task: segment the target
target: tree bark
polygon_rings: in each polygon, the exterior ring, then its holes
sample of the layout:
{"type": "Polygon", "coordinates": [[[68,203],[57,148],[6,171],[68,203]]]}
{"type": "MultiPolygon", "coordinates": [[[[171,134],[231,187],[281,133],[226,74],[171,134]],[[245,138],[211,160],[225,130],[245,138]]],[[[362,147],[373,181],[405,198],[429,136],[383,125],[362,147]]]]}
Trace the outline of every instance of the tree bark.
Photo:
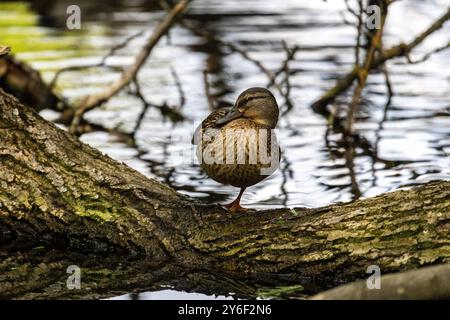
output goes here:
{"type": "Polygon", "coordinates": [[[241,297],[269,296],[296,297],[313,293],[364,277],[367,266],[375,264],[385,273],[450,261],[450,182],[434,182],[415,188],[387,193],[377,197],[312,209],[298,208],[257,211],[244,214],[229,214],[218,206],[204,205],[177,192],[157,181],[148,178],[92,148],[44,119],[13,97],[0,90],[0,240],[3,244],[0,254],[0,297],[25,298],[74,297],[97,298],[135,290],[154,289],[165,283],[179,289],[216,293],[234,293],[241,297]],[[65,289],[66,269],[69,264],[80,265],[82,272],[82,289],[72,291],[65,289]]]}

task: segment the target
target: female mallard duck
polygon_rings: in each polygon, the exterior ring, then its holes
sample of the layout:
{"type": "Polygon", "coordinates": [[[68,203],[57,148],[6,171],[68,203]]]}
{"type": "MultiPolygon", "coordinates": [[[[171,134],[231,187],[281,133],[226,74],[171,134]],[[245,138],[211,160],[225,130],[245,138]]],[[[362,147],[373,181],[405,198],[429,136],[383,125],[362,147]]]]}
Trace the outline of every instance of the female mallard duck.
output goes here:
{"type": "Polygon", "coordinates": [[[239,205],[244,190],[248,187],[256,184],[273,173],[278,168],[280,157],[280,150],[273,130],[278,122],[279,110],[276,100],[270,91],[264,88],[255,87],[248,89],[241,93],[233,107],[220,109],[213,112],[203,121],[194,134],[193,144],[197,144],[197,157],[203,170],[213,179],[219,183],[226,184],[241,188],[237,199],[225,206],[230,212],[245,211],[247,210],[239,205]]]}

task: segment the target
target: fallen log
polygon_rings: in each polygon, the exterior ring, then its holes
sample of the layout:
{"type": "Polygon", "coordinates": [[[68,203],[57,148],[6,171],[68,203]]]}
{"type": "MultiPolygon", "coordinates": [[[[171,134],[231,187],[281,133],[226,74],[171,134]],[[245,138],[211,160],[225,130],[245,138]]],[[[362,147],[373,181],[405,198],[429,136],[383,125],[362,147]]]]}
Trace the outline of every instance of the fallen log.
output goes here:
{"type": "Polygon", "coordinates": [[[321,293],[312,297],[313,300],[425,300],[450,299],[450,263],[440,265],[422,268],[414,270],[381,276],[379,288],[369,288],[366,281],[360,281],[341,286],[321,293]]]}
{"type": "MultiPolygon", "coordinates": [[[[96,272],[91,281],[99,285],[74,292],[65,290],[53,292],[55,296],[93,297],[106,296],[140,283],[148,288],[165,283],[187,290],[234,292],[241,296],[273,295],[289,290],[288,296],[313,293],[364,277],[368,265],[377,264],[384,273],[413,269],[421,266],[450,261],[450,181],[433,182],[415,188],[387,193],[377,197],[312,209],[299,208],[291,209],[285,208],[230,215],[218,206],[202,204],[179,193],[159,182],[148,178],[81,142],[74,136],[58,128],[0,89],[0,239],[3,249],[27,261],[18,265],[27,265],[41,276],[27,281],[6,267],[10,265],[3,260],[0,268],[8,270],[0,284],[0,297],[10,297],[15,291],[10,288],[24,280],[23,291],[17,290],[16,297],[23,297],[51,283],[44,275],[53,273],[52,279],[59,282],[57,275],[68,276],[52,270],[51,258],[37,258],[31,253],[21,253],[12,248],[20,243],[49,252],[57,251],[54,269],[65,270],[65,261],[90,269],[103,270],[116,280],[107,281],[109,276],[96,272]],[[94,254],[94,262],[82,257],[94,254]],[[28,254],[35,258],[26,260],[28,254]]],[[[48,297],[48,293],[38,291],[37,297],[48,297]]]]}

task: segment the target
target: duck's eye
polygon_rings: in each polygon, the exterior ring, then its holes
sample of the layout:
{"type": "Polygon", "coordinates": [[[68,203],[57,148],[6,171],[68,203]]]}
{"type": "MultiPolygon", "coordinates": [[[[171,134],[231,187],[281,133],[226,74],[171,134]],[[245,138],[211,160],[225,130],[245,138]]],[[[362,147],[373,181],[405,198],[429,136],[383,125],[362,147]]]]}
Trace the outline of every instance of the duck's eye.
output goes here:
{"type": "Polygon", "coordinates": [[[267,98],[266,96],[262,95],[257,96],[257,95],[255,96],[248,96],[241,99],[237,102],[237,108],[239,109],[245,106],[249,101],[258,99],[262,99],[267,98]]]}
{"type": "Polygon", "coordinates": [[[244,106],[249,100],[248,98],[243,98],[245,99],[240,99],[242,100],[238,101],[237,107],[238,109],[244,106]]]}

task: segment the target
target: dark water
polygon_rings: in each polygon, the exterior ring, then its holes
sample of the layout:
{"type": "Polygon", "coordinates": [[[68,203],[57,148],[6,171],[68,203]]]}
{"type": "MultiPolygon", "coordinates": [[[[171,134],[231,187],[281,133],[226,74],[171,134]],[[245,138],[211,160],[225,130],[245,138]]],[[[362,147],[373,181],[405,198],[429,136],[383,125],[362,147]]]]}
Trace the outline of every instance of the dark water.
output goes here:
{"type": "MultiPolygon", "coordinates": [[[[262,208],[284,206],[320,206],[334,202],[372,196],[401,187],[439,179],[450,179],[450,50],[437,54],[423,64],[410,65],[402,58],[387,63],[395,95],[385,109],[387,98],[383,74],[370,74],[356,126],[357,132],[369,141],[376,154],[369,154],[359,147],[350,153],[337,143],[338,135],[331,132],[326,140],[327,121],[311,110],[310,104],[353,66],[354,29],[344,24],[339,13],[345,8],[343,1],[292,0],[286,1],[199,0],[192,3],[189,18],[202,28],[247,50],[251,56],[273,71],[279,68],[285,56],[280,41],[285,40],[289,46],[301,46],[290,66],[290,77],[292,110],[280,119],[277,134],[282,145],[284,157],[280,171],[245,193],[243,203],[249,207],[262,208]]],[[[149,109],[136,136],[138,149],[130,147],[108,133],[98,132],[83,135],[82,140],[151,177],[166,182],[181,192],[210,203],[232,200],[238,192],[235,188],[220,185],[205,176],[195,162],[190,140],[194,128],[209,112],[203,83],[203,70],[209,68],[212,91],[220,101],[233,102],[241,91],[252,86],[267,86],[268,79],[252,64],[224,48],[209,44],[181,27],[175,27],[170,33],[170,40],[163,39],[139,74],[141,89],[148,100],[156,104],[179,105],[179,93],[171,68],[178,74],[186,100],[181,110],[187,119],[177,125],[162,117],[160,112],[154,108],[149,109]]],[[[81,31],[69,31],[64,28],[66,2],[57,0],[52,8],[36,5],[33,10],[25,3],[12,4],[1,1],[0,6],[0,39],[13,46],[18,58],[26,60],[42,72],[45,79],[50,80],[56,70],[66,66],[99,62],[109,48],[141,30],[149,30],[108,60],[108,65],[117,67],[128,66],[152,28],[163,14],[152,1],[113,1],[108,5],[79,0],[84,18],[81,31]]],[[[385,47],[410,40],[444,12],[450,4],[449,0],[404,1],[392,5],[388,20],[384,42],[385,47]]],[[[88,113],[86,117],[93,122],[128,132],[132,131],[143,107],[140,101],[126,90],[102,107],[88,113]]],[[[99,90],[119,76],[117,71],[104,68],[65,73],[60,79],[57,90],[72,101],[99,90]]],[[[425,41],[412,55],[417,57],[449,41],[450,27],[450,23],[425,41]]],[[[347,106],[350,97],[343,96],[332,106],[339,109],[347,106]]],[[[284,99],[274,91],[280,104],[285,108],[284,99]]],[[[54,115],[45,110],[44,115],[51,119],[54,115]]]]}

